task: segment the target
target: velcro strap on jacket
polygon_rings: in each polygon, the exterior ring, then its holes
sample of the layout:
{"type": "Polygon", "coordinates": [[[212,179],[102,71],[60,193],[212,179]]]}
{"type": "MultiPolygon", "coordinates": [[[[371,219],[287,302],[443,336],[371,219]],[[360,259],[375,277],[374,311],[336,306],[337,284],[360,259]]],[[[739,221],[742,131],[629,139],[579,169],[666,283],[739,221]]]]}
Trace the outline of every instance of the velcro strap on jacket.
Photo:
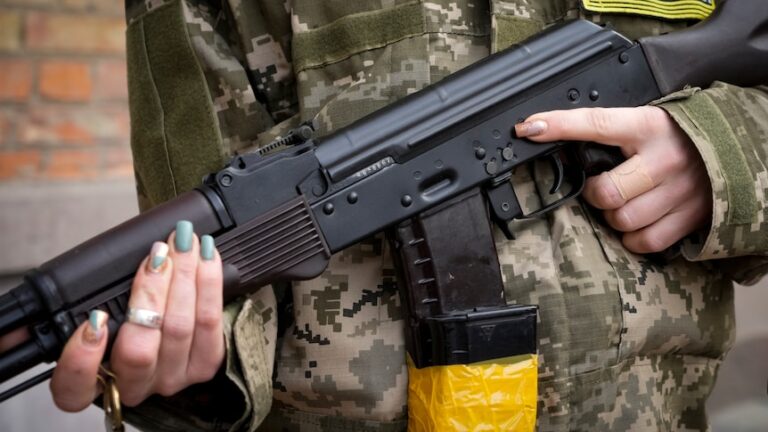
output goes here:
{"type": "Polygon", "coordinates": [[[728,209],[726,219],[727,224],[750,224],[756,222],[759,206],[754,186],[755,181],[745,155],[741,149],[740,138],[734,132],[734,121],[728,119],[728,113],[739,112],[728,107],[730,101],[713,99],[707,93],[699,92],[688,99],[678,102],[682,109],[688,114],[689,118],[698,120],[696,124],[699,130],[707,135],[721,166],[726,185],[728,201],[728,209]]]}
{"type": "Polygon", "coordinates": [[[390,8],[348,15],[321,27],[309,31],[296,33],[293,38],[293,50],[294,68],[298,71],[333,63],[365,50],[378,48],[403,39],[426,33],[426,28],[422,5],[418,2],[410,2],[390,8]]]}

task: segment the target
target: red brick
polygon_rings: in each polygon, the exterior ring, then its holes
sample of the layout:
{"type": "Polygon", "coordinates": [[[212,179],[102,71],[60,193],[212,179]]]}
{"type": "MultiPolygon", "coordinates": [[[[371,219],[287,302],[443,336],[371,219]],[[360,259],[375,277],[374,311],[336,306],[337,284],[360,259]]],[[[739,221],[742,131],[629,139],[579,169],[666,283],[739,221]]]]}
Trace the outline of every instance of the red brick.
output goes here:
{"type": "Polygon", "coordinates": [[[61,0],[2,0],[2,3],[6,6],[17,6],[28,7],[32,6],[37,7],[43,6],[44,7],[56,7],[61,0]]]}
{"type": "Polygon", "coordinates": [[[7,112],[0,111],[0,150],[5,144],[5,143],[10,141],[11,126],[11,122],[9,118],[10,114],[7,112]]]}
{"type": "MultiPolygon", "coordinates": [[[[88,0],[59,0],[60,4],[68,9],[83,10],[91,6],[92,1],[88,0]]],[[[112,3],[118,3],[117,1],[112,3]]]]}
{"type": "Polygon", "coordinates": [[[105,150],[104,155],[103,175],[110,177],[120,177],[129,178],[133,176],[133,166],[132,157],[129,146],[125,145],[123,146],[116,146],[105,150]]]}
{"type": "Polygon", "coordinates": [[[58,138],[64,142],[71,142],[89,144],[93,144],[93,138],[87,129],[73,122],[63,122],[53,128],[58,138]]]}
{"type": "Polygon", "coordinates": [[[39,79],[39,93],[45,98],[52,100],[70,102],[86,102],[90,100],[93,88],[90,69],[90,65],[86,63],[71,61],[48,61],[40,64],[39,79]]]}
{"type": "MultiPolygon", "coordinates": [[[[124,16],[124,2],[112,0],[56,0],[63,6],[69,9],[76,10],[85,10],[102,12],[111,14],[117,16],[124,16]]],[[[39,0],[42,1],[51,1],[49,0],[39,0]]]]}
{"type": "Polygon", "coordinates": [[[113,0],[0,0],[0,5],[8,7],[21,7],[39,10],[51,10],[77,12],[86,12],[91,13],[95,12],[122,17],[125,9],[124,2],[113,0]]]}
{"type": "Polygon", "coordinates": [[[98,63],[96,67],[96,75],[94,91],[94,96],[99,99],[104,100],[127,100],[128,98],[126,61],[122,60],[106,60],[98,63]]]}
{"type": "Polygon", "coordinates": [[[4,59],[0,59],[0,101],[9,101],[22,102],[27,100],[31,93],[33,77],[32,78],[33,67],[31,62],[27,60],[4,59]]]}
{"type": "Polygon", "coordinates": [[[124,33],[126,25],[123,18],[117,17],[103,17],[87,15],[38,12],[31,12],[26,15],[25,28],[25,37],[27,48],[31,50],[41,52],[97,54],[125,54],[125,38],[124,33]]]}
{"type": "Polygon", "coordinates": [[[40,151],[36,150],[25,150],[21,151],[6,151],[0,152],[0,180],[9,180],[15,178],[30,178],[34,177],[40,167],[41,157],[40,151]]]}
{"type": "Polygon", "coordinates": [[[8,51],[12,52],[19,51],[21,47],[21,16],[19,12],[7,10],[0,10],[0,51],[8,51]]]}
{"type": "Polygon", "coordinates": [[[50,179],[63,180],[69,180],[86,179],[96,177],[99,171],[99,156],[97,150],[55,150],[48,154],[47,162],[43,166],[42,173],[43,177],[50,179]]]}
{"type": "Polygon", "coordinates": [[[105,107],[91,105],[87,106],[60,106],[54,105],[33,107],[17,114],[16,128],[17,139],[21,145],[88,145],[105,142],[127,144],[130,136],[129,132],[130,124],[127,105],[121,105],[105,107]]]}

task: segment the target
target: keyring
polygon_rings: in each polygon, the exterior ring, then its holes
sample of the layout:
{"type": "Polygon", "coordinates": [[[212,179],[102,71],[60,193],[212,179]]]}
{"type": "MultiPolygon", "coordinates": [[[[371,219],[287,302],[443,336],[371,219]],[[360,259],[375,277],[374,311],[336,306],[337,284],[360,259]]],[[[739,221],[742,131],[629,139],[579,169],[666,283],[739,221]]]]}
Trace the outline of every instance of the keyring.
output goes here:
{"type": "Polygon", "coordinates": [[[115,375],[101,364],[100,373],[96,376],[103,388],[103,394],[102,403],[105,414],[105,427],[107,432],[124,432],[124,428],[123,421],[120,398],[119,392],[115,382],[115,375]]]}

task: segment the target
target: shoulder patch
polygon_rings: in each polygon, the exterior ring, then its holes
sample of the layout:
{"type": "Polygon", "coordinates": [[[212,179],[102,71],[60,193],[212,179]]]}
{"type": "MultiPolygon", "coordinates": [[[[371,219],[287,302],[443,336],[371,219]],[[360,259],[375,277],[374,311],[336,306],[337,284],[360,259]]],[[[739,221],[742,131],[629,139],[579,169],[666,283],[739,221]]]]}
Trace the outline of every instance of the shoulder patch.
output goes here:
{"type": "Polygon", "coordinates": [[[706,18],[714,11],[716,0],[581,0],[585,10],[596,13],[617,13],[648,16],[671,20],[691,20],[689,19],[701,20],[706,18]]]}

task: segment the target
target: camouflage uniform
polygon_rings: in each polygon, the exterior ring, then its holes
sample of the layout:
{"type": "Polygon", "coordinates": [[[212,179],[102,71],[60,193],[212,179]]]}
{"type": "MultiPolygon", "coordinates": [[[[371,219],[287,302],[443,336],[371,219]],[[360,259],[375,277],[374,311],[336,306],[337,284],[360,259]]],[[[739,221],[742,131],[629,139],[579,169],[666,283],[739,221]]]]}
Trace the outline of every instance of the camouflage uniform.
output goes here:
{"type": "MultiPolygon", "coordinates": [[[[631,37],[672,31],[688,25],[691,21],[664,21],[646,16],[589,13],[578,0],[356,0],[254,0],[250,1],[146,0],[128,2],[128,46],[134,153],[141,206],[146,209],[196,185],[203,174],[219,168],[229,155],[257,148],[303,120],[317,119],[321,134],[343,126],[551,24],[578,16],[609,24],[631,37]]],[[[712,182],[714,204],[711,228],[688,239],[680,255],[640,256],[623,249],[618,234],[602,223],[599,213],[576,200],[543,218],[516,224],[514,242],[496,236],[508,302],[540,305],[539,430],[706,430],[704,403],[714,383],[718,367],[733,338],[733,282],[753,283],[766,272],[768,170],[765,165],[768,136],[768,88],[745,89],[719,83],[708,89],[688,89],[659,101],[696,143],[712,182]]],[[[152,430],[178,430],[397,431],[405,429],[407,373],[404,365],[403,318],[386,243],[377,236],[335,255],[326,273],[314,280],[263,289],[226,309],[228,352],[226,372],[212,383],[193,387],[173,398],[154,397],[129,414],[134,423],[152,430]]],[[[538,189],[524,169],[514,179],[522,185],[525,204],[536,205],[538,189]]]]}

